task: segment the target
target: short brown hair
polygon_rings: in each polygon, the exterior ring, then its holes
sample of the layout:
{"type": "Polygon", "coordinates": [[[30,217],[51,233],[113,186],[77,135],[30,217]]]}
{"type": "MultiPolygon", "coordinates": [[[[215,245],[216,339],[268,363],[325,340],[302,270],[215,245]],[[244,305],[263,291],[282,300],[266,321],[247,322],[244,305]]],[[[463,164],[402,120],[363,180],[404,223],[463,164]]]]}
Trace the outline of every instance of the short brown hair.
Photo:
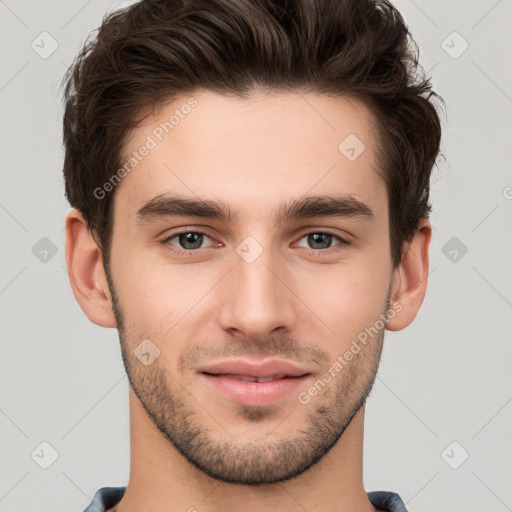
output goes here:
{"type": "Polygon", "coordinates": [[[203,89],[245,97],[257,88],[275,91],[305,90],[342,97],[351,96],[362,100],[374,114],[378,139],[377,155],[386,184],[389,200],[391,256],[395,267],[400,262],[404,242],[409,240],[423,218],[428,218],[431,208],[429,201],[430,175],[438,155],[441,136],[440,120],[430,96],[443,100],[436,94],[418,62],[419,52],[400,13],[386,0],[143,0],[127,8],[105,15],[97,36],[90,35],[64,78],[65,113],[63,122],[65,191],[70,204],[81,212],[102,252],[104,262],[108,265],[113,232],[113,192],[101,200],[93,193],[119,169],[123,145],[130,131],[151,112],[180,95],[203,89]]]}

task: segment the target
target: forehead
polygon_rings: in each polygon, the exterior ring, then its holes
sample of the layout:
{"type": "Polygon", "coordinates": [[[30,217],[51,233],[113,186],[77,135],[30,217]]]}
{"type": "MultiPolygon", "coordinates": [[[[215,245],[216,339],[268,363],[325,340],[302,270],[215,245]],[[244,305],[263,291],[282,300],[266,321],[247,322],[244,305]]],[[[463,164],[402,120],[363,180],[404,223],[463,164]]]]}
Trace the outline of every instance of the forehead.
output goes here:
{"type": "Polygon", "coordinates": [[[365,202],[374,204],[385,201],[385,188],[375,156],[375,121],[369,109],[360,100],[307,93],[288,92],[276,93],[255,93],[247,98],[222,95],[209,91],[199,91],[193,94],[181,96],[144,121],[130,133],[125,143],[122,161],[128,171],[114,192],[115,213],[134,220],[136,211],[151,198],[164,193],[215,199],[230,205],[236,211],[244,211],[261,216],[288,197],[334,193],[351,195],[365,202]]]}

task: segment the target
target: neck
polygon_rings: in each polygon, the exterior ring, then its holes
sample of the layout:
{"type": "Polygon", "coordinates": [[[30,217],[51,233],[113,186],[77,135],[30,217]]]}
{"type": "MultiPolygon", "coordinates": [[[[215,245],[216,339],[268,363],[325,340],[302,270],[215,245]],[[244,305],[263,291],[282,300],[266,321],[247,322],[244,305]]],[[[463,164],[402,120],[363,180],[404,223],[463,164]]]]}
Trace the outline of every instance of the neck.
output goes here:
{"type": "Polygon", "coordinates": [[[188,462],[157,429],[130,388],[131,471],[126,491],[121,501],[111,512],[134,512],[138,510],[153,510],[161,512],[185,511],[192,512],[235,512],[241,510],[252,512],[275,509],[277,503],[281,512],[291,512],[307,510],[311,512],[347,512],[355,510],[362,512],[372,512],[376,510],[370,503],[364,490],[362,473],[364,417],[364,406],[356,415],[334,447],[315,465],[297,477],[283,482],[258,486],[230,484],[213,479],[188,462]]]}

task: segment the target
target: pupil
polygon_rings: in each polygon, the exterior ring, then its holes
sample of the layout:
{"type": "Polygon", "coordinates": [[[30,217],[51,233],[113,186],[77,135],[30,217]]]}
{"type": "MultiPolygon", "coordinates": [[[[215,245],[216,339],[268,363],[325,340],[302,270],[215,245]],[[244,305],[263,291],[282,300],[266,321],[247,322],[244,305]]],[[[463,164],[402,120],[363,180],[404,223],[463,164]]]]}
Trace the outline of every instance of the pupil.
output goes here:
{"type": "Polygon", "coordinates": [[[314,246],[312,248],[318,249],[327,248],[330,246],[331,237],[332,236],[328,234],[317,233],[309,235],[308,243],[309,243],[314,246]]]}
{"type": "Polygon", "coordinates": [[[179,239],[180,245],[186,249],[195,249],[201,247],[203,235],[196,233],[186,233],[179,235],[179,239]]]}

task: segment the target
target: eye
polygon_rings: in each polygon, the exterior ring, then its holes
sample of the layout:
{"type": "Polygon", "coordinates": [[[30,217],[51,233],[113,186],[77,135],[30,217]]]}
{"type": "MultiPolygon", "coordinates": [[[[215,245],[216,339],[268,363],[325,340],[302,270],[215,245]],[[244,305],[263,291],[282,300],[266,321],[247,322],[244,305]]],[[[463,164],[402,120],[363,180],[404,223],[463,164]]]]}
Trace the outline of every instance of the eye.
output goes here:
{"type": "Polygon", "coordinates": [[[168,237],[162,241],[162,244],[170,244],[178,248],[178,253],[180,249],[184,252],[189,252],[198,249],[202,248],[203,242],[207,239],[213,241],[209,236],[204,233],[191,231],[183,231],[185,232],[176,233],[168,237]]]}
{"type": "MultiPolygon", "coordinates": [[[[171,235],[160,242],[165,246],[172,246],[171,250],[178,254],[190,256],[197,253],[199,249],[204,249],[215,246],[215,241],[205,233],[194,231],[182,231],[171,235]]],[[[351,245],[348,241],[337,235],[326,232],[311,232],[302,236],[299,240],[296,245],[317,253],[325,251],[326,252],[340,250],[345,246],[351,245]]],[[[222,245],[217,242],[217,246],[222,245]]]]}
{"type": "Polygon", "coordinates": [[[329,233],[323,232],[312,232],[307,234],[300,238],[298,245],[304,247],[315,250],[324,250],[329,249],[336,246],[342,245],[347,245],[350,243],[348,241],[340,237],[340,236],[329,233]],[[301,241],[305,239],[307,245],[302,245],[301,241]],[[337,243],[333,245],[333,241],[337,241],[337,243]]]}

